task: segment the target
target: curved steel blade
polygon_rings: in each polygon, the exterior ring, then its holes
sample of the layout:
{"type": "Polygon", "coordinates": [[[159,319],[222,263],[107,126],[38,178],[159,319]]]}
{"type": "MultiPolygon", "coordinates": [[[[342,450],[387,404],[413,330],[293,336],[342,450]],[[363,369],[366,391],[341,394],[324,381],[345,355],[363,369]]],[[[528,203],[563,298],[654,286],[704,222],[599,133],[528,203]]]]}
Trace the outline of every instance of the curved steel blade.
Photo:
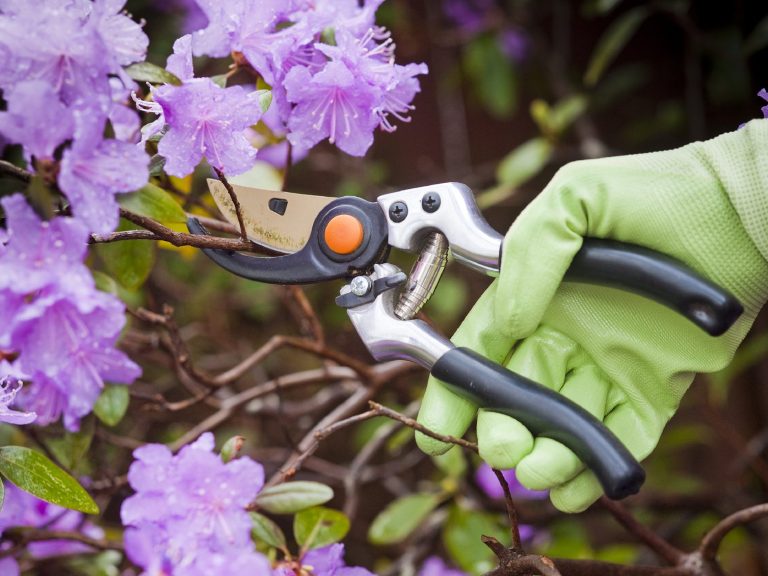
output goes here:
{"type": "MultiPolygon", "coordinates": [[[[291,253],[298,251],[307,243],[316,216],[335,197],[329,197],[268,190],[233,184],[231,184],[241,208],[241,212],[247,235],[253,242],[280,252],[291,253]]],[[[227,189],[220,180],[208,179],[208,187],[219,209],[226,219],[237,228],[239,226],[235,209],[227,189]]]]}

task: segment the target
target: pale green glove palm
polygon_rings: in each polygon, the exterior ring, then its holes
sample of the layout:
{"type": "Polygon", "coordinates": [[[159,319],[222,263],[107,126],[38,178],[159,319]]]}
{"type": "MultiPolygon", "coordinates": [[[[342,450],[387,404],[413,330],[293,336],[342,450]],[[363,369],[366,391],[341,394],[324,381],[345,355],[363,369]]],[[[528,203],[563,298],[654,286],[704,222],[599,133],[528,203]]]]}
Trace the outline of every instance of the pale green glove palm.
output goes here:
{"type": "MultiPolygon", "coordinates": [[[[736,132],[671,151],[577,162],[564,166],[535,201],[519,216],[504,240],[500,276],[482,296],[454,336],[453,343],[474,349],[486,357],[563,394],[602,420],[639,460],[652,452],[667,421],[671,418],[695,373],[716,371],[728,364],[768,295],[768,152],[768,120],[759,120],[736,132]],[[724,336],[712,338],[688,321],[656,303],[615,289],[560,281],[585,237],[608,238],[648,247],[676,258],[737,295],[746,312],[724,336]]],[[[549,438],[534,438],[522,424],[506,416],[480,409],[476,425],[481,455],[491,466],[502,469],[516,467],[519,481],[530,489],[550,489],[553,505],[566,512],[582,511],[602,494],[598,482],[569,449],[549,438]]],[[[433,377],[428,384],[418,421],[440,433],[462,436],[474,418],[478,407],[452,393],[433,377]]],[[[421,449],[433,454],[445,451],[447,445],[420,434],[416,438],[421,449]]]]}

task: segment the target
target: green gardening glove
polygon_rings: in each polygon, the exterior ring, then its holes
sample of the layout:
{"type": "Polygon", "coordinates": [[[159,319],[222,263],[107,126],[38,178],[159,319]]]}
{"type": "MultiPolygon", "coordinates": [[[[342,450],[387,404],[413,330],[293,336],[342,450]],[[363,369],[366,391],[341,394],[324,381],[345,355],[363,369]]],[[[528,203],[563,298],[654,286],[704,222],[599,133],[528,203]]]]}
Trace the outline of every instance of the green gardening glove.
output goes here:
{"type": "MultiPolygon", "coordinates": [[[[768,120],[756,120],[738,131],[671,151],[576,162],[562,168],[542,193],[517,219],[504,239],[500,275],[485,292],[452,338],[455,344],[472,349],[518,373],[562,393],[604,422],[639,460],[650,454],[696,373],[717,371],[728,365],[768,294],[768,120]],[[743,304],[746,312],[724,336],[713,338],[685,319],[657,303],[617,289],[561,281],[584,237],[608,238],[647,247],[676,258],[733,293],[743,304]]],[[[547,438],[536,438],[519,422],[507,416],[480,409],[431,378],[419,414],[419,422],[439,433],[462,436],[476,415],[480,456],[496,469],[517,468],[517,477],[528,489],[549,489],[554,506],[569,513],[584,510],[602,494],[594,475],[562,444],[547,438]]],[[[446,451],[448,445],[417,433],[418,446],[432,455],[446,451]]]]}

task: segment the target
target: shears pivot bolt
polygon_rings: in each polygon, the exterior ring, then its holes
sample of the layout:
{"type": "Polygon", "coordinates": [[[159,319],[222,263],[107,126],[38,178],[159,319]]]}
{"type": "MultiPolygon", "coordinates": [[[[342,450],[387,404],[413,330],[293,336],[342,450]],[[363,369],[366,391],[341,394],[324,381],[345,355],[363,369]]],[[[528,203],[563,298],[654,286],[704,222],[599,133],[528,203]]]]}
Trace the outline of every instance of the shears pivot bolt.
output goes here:
{"type": "Polygon", "coordinates": [[[374,282],[367,276],[357,276],[351,280],[350,285],[351,292],[357,296],[363,296],[369,292],[374,282]]]}

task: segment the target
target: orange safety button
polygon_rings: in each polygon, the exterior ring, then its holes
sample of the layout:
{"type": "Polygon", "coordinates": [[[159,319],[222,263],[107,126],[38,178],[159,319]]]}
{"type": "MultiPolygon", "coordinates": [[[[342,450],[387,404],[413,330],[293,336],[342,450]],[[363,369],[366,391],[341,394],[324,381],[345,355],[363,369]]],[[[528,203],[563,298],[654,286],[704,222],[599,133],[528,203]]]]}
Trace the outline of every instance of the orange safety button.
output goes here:
{"type": "Polygon", "coordinates": [[[362,223],[355,217],[349,214],[341,214],[330,219],[325,228],[324,236],[325,242],[332,251],[339,254],[350,254],[359,248],[363,241],[364,235],[364,229],[362,223]]]}

